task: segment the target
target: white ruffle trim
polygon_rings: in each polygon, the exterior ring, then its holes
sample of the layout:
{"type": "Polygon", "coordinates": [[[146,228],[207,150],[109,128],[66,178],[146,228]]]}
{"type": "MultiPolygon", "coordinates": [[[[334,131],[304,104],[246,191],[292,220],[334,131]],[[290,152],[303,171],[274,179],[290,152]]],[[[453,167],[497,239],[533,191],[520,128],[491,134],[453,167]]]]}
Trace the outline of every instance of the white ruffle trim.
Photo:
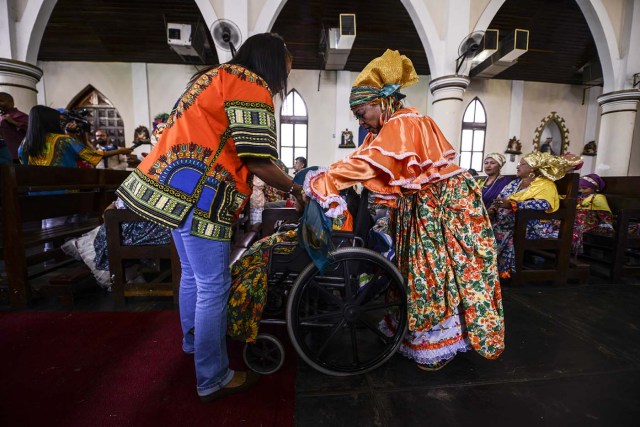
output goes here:
{"type": "Polygon", "coordinates": [[[308,172],[305,178],[303,189],[306,195],[310,197],[317,202],[324,209],[326,209],[325,213],[326,217],[335,218],[341,215],[347,208],[346,201],[338,194],[330,194],[323,198],[321,198],[311,191],[311,184],[313,180],[317,179],[320,175],[325,174],[328,170],[328,168],[323,167],[316,170],[308,172]],[[333,203],[338,205],[332,208],[330,207],[333,203]]]}
{"type": "Polygon", "coordinates": [[[410,348],[403,343],[398,350],[401,354],[410,359],[414,360],[419,364],[432,364],[441,361],[450,359],[455,356],[459,352],[465,352],[471,350],[471,346],[467,338],[465,338],[451,345],[435,350],[416,350],[410,348]]]}
{"type": "MultiPolygon", "coordinates": [[[[453,357],[459,352],[465,352],[472,349],[471,344],[466,334],[466,328],[457,309],[454,314],[435,326],[429,331],[422,332],[412,331],[407,332],[398,351],[406,357],[416,361],[418,364],[430,364],[449,359],[453,357]],[[439,348],[431,349],[420,349],[416,347],[426,344],[434,344],[455,338],[460,338],[451,344],[439,348]]],[[[379,328],[385,335],[392,336],[395,332],[395,328],[397,324],[397,319],[393,318],[380,321],[379,328]],[[391,320],[391,325],[386,321],[391,320]]]]}
{"type": "MultiPolygon", "coordinates": [[[[420,190],[423,184],[434,181],[438,181],[455,175],[460,173],[464,170],[460,169],[444,175],[435,172],[419,179],[415,176],[407,178],[399,179],[387,168],[376,162],[368,156],[359,154],[351,156],[353,158],[363,160],[386,173],[390,179],[389,184],[410,190],[420,190]]],[[[408,162],[408,166],[418,165],[422,169],[429,167],[439,167],[448,166],[452,164],[455,157],[455,151],[450,150],[442,155],[449,155],[454,154],[453,159],[441,159],[434,163],[430,160],[420,163],[413,161],[408,162]]],[[[370,148],[375,149],[386,155],[400,160],[408,155],[415,155],[415,153],[404,153],[400,155],[391,152],[387,152],[377,147],[370,148]]]]}

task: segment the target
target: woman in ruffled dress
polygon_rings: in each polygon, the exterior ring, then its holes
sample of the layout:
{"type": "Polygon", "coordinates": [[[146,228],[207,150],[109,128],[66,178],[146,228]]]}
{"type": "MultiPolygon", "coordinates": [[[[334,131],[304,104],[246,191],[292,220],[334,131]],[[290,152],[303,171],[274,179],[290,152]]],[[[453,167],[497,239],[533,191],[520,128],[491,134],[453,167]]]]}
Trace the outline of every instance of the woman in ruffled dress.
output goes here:
{"type": "MultiPolygon", "coordinates": [[[[504,350],[504,322],[493,232],[482,202],[480,189],[468,172],[454,163],[456,153],[432,119],[411,108],[405,108],[400,100],[405,97],[397,91],[418,81],[418,77],[410,59],[396,51],[387,50],[384,55],[373,60],[358,76],[351,91],[350,106],[359,122],[369,133],[361,146],[343,160],[323,169],[308,174],[304,186],[307,196],[318,202],[331,218],[339,214],[347,207],[339,195],[340,190],[360,183],[377,195],[377,201],[391,207],[390,233],[393,237],[398,267],[406,281],[409,331],[398,351],[416,361],[422,370],[436,370],[448,363],[458,352],[473,349],[486,358],[496,359],[504,350]]],[[[393,329],[397,323],[392,318],[380,325],[382,329],[393,329]]]]}

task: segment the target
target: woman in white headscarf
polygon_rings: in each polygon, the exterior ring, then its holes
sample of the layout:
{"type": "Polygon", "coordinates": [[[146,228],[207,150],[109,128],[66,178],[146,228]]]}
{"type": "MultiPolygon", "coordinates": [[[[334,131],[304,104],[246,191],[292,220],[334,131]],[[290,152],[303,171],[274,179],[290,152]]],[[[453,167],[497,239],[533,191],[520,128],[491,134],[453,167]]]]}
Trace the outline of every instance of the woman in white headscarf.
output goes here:
{"type": "Polygon", "coordinates": [[[514,179],[511,177],[506,177],[501,175],[501,169],[504,165],[506,160],[503,154],[497,153],[491,153],[484,158],[483,169],[487,176],[477,180],[482,189],[482,196],[483,202],[486,208],[489,208],[494,200],[506,185],[514,179]]]}

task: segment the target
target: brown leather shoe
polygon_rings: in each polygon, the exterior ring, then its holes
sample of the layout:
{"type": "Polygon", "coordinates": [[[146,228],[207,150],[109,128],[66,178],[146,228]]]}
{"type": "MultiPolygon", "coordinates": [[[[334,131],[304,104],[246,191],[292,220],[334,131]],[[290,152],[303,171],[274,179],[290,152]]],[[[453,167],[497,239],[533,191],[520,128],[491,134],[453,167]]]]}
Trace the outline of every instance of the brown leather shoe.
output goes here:
{"type": "Polygon", "coordinates": [[[244,391],[250,388],[258,382],[260,375],[253,371],[247,371],[245,381],[240,385],[233,387],[224,387],[210,394],[203,396],[199,396],[201,403],[208,403],[222,398],[228,396],[244,391]]]}
{"type": "Polygon", "coordinates": [[[417,364],[418,368],[422,370],[431,372],[440,370],[441,369],[453,360],[453,356],[451,358],[433,363],[429,364],[417,364]]]}

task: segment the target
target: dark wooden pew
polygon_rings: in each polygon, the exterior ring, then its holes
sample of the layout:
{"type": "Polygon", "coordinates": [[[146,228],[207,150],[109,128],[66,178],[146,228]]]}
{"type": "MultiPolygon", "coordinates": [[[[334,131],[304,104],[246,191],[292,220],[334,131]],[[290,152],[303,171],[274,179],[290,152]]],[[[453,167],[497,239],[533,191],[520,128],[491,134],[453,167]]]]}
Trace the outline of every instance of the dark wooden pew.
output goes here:
{"type": "MultiPolygon", "coordinates": [[[[115,191],[130,172],[99,169],[83,169],[41,166],[0,165],[3,247],[10,302],[13,307],[25,306],[32,300],[31,282],[36,278],[76,263],[73,259],[65,255],[59,247],[69,238],[78,237],[99,225],[102,212],[115,197],[115,191]],[[42,229],[42,220],[63,217],[68,219],[55,227],[42,229]]],[[[66,279],[59,279],[57,287],[61,296],[69,297],[69,290],[74,278],[80,279],[83,274],[66,274],[66,279]]]]}
{"type": "Polygon", "coordinates": [[[614,281],[619,281],[623,276],[640,273],[640,235],[629,233],[629,225],[640,223],[640,176],[629,176],[625,177],[603,177],[606,185],[603,192],[614,215],[615,225],[613,232],[589,232],[584,234],[584,240],[583,244],[584,252],[581,257],[589,262],[605,266],[608,272],[608,277],[614,281]]]}
{"type": "Polygon", "coordinates": [[[516,212],[514,236],[515,262],[516,270],[512,277],[512,284],[519,285],[525,282],[538,281],[551,281],[558,285],[566,284],[568,278],[574,277],[585,283],[589,276],[588,266],[581,264],[571,266],[571,252],[572,230],[575,220],[579,175],[574,172],[555,182],[561,197],[560,207],[556,212],[548,213],[539,210],[523,209],[516,212]],[[559,221],[559,233],[558,238],[535,239],[526,239],[526,225],[531,220],[554,220],[559,221]]]}
{"type": "Polygon", "coordinates": [[[113,299],[118,305],[123,305],[128,297],[172,296],[174,303],[178,305],[178,293],[181,270],[179,258],[173,241],[166,245],[146,245],[126,246],[122,244],[120,225],[125,222],[142,221],[146,220],[134,212],[127,209],[111,209],[103,213],[107,230],[107,236],[109,259],[109,269],[111,274],[113,299]],[[141,283],[128,282],[125,276],[125,262],[136,262],[143,259],[153,259],[158,261],[158,271],[149,282],[141,283]],[[170,269],[162,269],[162,260],[168,260],[170,269]]]}
{"type": "MultiPolygon", "coordinates": [[[[109,209],[104,215],[107,232],[110,271],[112,280],[112,290],[115,302],[120,305],[124,304],[127,298],[138,297],[171,296],[175,304],[178,304],[179,289],[181,269],[179,257],[173,242],[166,245],[146,245],[126,246],[122,244],[120,224],[124,222],[145,221],[142,217],[127,209],[109,209]],[[152,259],[157,260],[160,267],[156,274],[149,274],[154,278],[144,283],[137,283],[126,280],[125,273],[125,263],[133,263],[143,259],[152,259]],[[162,261],[167,261],[169,268],[163,268],[162,261]]],[[[257,232],[248,230],[248,214],[249,210],[247,206],[244,216],[236,220],[231,244],[230,263],[235,262],[259,237],[257,232]]]]}

